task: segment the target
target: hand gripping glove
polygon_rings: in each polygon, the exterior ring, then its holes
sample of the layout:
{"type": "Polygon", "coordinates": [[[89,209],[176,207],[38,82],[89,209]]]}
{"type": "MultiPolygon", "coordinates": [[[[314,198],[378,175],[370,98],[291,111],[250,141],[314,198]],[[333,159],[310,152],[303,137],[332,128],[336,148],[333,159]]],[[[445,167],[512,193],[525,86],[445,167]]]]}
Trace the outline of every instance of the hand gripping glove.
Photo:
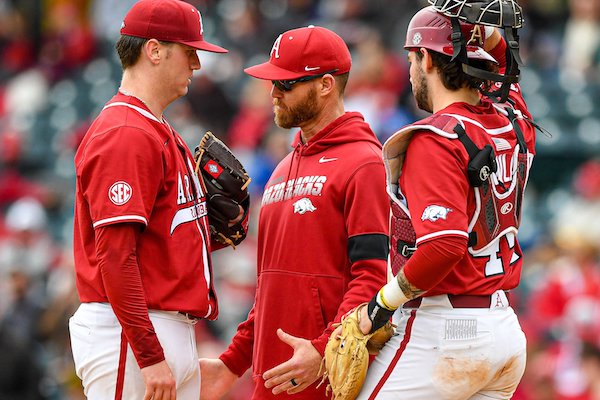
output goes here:
{"type": "Polygon", "coordinates": [[[250,200],[247,188],[251,179],[241,163],[224,143],[214,136],[211,132],[207,132],[202,138],[195,150],[196,173],[201,179],[206,193],[209,223],[212,238],[223,244],[234,247],[244,240],[247,234],[248,226],[248,215],[250,200]],[[240,205],[243,209],[243,219],[231,225],[231,221],[236,220],[240,213],[240,205]]]}
{"type": "Polygon", "coordinates": [[[394,334],[394,326],[389,321],[382,327],[370,334],[363,334],[359,326],[360,309],[368,304],[364,303],[352,310],[341,322],[341,333],[330,337],[326,346],[324,362],[326,370],[322,382],[328,377],[329,381],[326,391],[332,390],[332,400],[352,400],[356,398],[365,380],[369,362],[369,354],[376,354],[394,334]]]}

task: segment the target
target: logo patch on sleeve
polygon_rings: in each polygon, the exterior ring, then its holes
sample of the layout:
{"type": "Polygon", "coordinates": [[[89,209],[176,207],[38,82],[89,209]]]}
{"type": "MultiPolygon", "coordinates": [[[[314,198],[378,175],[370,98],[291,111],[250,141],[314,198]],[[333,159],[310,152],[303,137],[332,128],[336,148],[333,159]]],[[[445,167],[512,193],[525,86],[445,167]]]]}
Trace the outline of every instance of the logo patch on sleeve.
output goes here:
{"type": "Polygon", "coordinates": [[[111,202],[119,206],[126,204],[130,200],[132,196],[132,188],[127,182],[123,181],[116,181],[110,188],[108,192],[108,196],[111,202]]]}
{"type": "Polygon", "coordinates": [[[223,168],[219,165],[213,160],[209,160],[205,165],[203,168],[207,172],[216,179],[217,178],[218,178],[223,171],[223,168]]]}
{"type": "Polygon", "coordinates": [[[448,215],[452,211],[452,209],[437,205],[428,205],[424,211],[421,218],[422,221],[429,220],[433,222],[437,221],[438,219],[442,219],[446,220],[448,215]]]}

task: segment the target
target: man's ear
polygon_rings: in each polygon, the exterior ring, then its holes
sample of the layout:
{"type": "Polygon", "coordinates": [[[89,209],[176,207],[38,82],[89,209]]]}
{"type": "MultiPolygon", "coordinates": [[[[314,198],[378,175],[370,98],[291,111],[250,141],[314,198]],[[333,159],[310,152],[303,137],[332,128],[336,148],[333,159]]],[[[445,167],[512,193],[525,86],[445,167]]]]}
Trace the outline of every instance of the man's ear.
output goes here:
{"type": "Polygon", "coordinates": [[[433,67],[433,63],[432,59],[431,54],[428,49],[424,48],[420,48],[419,50],[423,57],[422,58],[422,67],[425,72],[429,72],[433,67]]]}
{"type": "Polygon", "coordinates": [[[327,94],[332,91],[336,89],[336,82],[334,77],[329,74],[328,74],[321,78],[321,93],[323,94],[327,94]]]}
{"type": "Polygon", "coordinates": [[[160,60],[160,43],[155,39],[150,39],[143,45],[142,50],[143,54],[149,59],[152,64],[157,64],[160,60]]]}

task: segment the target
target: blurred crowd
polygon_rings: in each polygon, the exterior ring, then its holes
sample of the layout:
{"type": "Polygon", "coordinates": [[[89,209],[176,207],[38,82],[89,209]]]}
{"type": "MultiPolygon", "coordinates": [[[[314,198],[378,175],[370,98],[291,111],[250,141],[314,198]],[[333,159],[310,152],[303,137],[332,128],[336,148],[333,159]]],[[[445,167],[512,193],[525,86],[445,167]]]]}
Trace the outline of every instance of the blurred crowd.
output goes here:
{"type": "MultiPolygon", "coordinates": [[[[81,384],[74,374],[66,322],[79,304],[74,283],[71,243],[74,185],[73,155],[91,120],[119,87],[120,69],[114,50],[121,20],[135,0],[0,0],[0,263],[0,400],[21,399],[82,400],[81,384]]],[[[527,65],[522,72],[522,87],[534,117],[549,133],[540,134],[520,235],[526,254],[522,284],[513,294],[513,301],[527,335],[530,354],[526,374],[514,398],[518,400],[600,400],[600,223],[596,222],[600,206],[600,0],[522,0],[527,23],[521,32],[521,51],[527,65]]],[[[227,56],[200,53],[202,68],[193,79],[189,94],[169,107],[167,117],[192,148],[207,129],[219,136],[240,156],[252,177],[252,225],[257,221],[262,189],[276,163],[288,152],[293,131],[283,130],[273,123],[268,83],[246,77],[242,68],[267,60],[274,39],[285,30],[310,24],[326,26],[343,36],[352,51],[353,65],[346,97],[346,110],[361,111],[381,141],[406,124],[424,116],[416,108],[410,90],[404,42],[406,24],[415,11],[428,2],[413,0],[189,0],[203,13],[206,38],[231,50],[227,56]]],[[[220,310],[219,320],[196,324],[200,356],[217,356],[226,346],[253,303],[256,270],[254,225],[247,240],[235,250],[229,248],[213,254],[220,310]]],[[[250,380],[240,380],[228,400],[249,399],[250,380]]]]}

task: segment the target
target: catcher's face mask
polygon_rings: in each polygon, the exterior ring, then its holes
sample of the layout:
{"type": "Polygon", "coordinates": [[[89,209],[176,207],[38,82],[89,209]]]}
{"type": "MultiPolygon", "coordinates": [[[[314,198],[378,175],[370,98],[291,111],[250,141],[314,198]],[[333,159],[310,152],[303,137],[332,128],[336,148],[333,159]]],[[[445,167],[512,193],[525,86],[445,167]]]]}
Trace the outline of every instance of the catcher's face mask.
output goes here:
{"type": "Polygon", "coordinates": [[[521,28],[523,23],[523,15],[521,6],[512,0],[427,0],[439,12],[450,17],[457,17],[472,23],[488,25],[500,28],[508,27],[521,28]]]}

